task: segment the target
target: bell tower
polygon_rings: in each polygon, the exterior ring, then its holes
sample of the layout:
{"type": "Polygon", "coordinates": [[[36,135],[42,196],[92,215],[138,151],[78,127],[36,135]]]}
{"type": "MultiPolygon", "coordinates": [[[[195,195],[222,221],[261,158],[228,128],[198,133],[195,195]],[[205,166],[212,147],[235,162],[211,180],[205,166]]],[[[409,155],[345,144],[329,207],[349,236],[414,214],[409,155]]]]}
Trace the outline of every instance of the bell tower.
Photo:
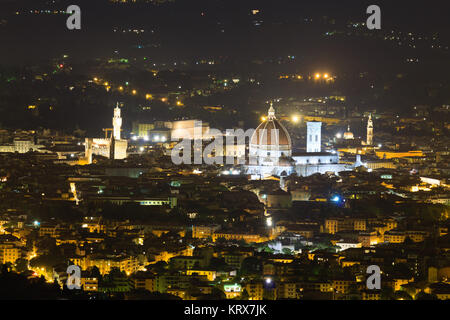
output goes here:
{"type": "Polygon", "coordinates": [[[373,125],[372,114],[370,114],[369,117],[367,127],[367,135],[366,144],[370,146],[373,145],[373,125]]]}
{"type": "Polygon", "coordinates": [[[121,110],[119,107],[119,103],[117,103],[117,105],[115,109],[114,108],[113,127],[113,136],[115,140],[120,140],[121,138],[121,129],[122,123],[121,110]]]}
{"type": "Polygon", "coordinates": [[[308,153],[315,152],[321,152],[321,130],[322,122],[319,122],[313,121],[311,122],[307,122],[307,151],[308,153]]]}

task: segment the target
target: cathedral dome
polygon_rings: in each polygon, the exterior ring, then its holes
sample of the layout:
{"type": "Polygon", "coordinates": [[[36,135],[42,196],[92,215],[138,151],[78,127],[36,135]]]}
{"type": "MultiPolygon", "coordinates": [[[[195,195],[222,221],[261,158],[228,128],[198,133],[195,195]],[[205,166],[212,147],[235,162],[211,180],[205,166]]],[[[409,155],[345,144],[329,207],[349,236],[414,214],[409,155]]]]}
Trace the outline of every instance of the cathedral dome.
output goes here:
{"type": "Polygon", "coordinates": [[[347,132],[345,132],[343,137],[347,140],[354,139],[354,135],[350,130],[350,126],[348,126],[347,132]]]}
{"type": "Polygon", "coordinates": [[[291,139],[289,134],[285,127],[276,119],[275,114],[275,109],[271,106],[269,110],[267,119],[260,124],[256,129],[251,138],[250,144],[254,146],[270,146],[275,147],[277,146],[286,148],[291,149],[291,139]]]}

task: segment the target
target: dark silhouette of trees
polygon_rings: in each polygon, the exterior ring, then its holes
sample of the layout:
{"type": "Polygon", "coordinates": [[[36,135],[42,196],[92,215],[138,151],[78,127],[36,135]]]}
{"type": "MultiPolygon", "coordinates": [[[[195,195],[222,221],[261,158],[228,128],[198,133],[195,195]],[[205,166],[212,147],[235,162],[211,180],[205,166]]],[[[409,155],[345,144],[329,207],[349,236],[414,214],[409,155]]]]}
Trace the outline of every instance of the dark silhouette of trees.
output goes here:
{"type": "Polygon", "coordinates": [[[27,278],[27,276],[23,274],[19,274],[11,271],[7,265],[2,265],[0,269],[0,300],[54,300],[59,298],[61,294],[61,291],[57,285],[46,282],[45,278],[27,278]]]}

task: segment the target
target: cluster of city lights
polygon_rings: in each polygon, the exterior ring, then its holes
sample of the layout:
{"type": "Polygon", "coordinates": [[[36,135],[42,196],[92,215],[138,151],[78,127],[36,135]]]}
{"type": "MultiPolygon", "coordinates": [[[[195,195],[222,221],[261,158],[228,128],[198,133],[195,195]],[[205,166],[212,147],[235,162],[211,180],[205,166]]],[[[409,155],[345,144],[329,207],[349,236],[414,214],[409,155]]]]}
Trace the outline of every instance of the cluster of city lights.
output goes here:
{"type": "Polygon", "coordinates": [[[321,79],[325,80],[329,80],[333,78],[327,73],[322,73],[324,74],[318,73],[317,72],[314,76],[315,81],[316,80],[321,80],[321,79]]]}
{"type": "MultiPolygon", "coordinates": [[[[100,84],[104,86],[107,92],[112,91],[110,90],[114,89],[108,81],[106,81],[102,83],[100,78],[95,77],[89,82],[96,82],[94,83],[100,84]]],[[[145,95],[145,99],[148,100],[153,100],[154,96],[150,93],[146,93],[145,95]]],[[[139,92],[135,89],[132,89],[129,91],[133,96],[137,96],[139,92]]],[[[125,87],[123,86],[118,86],[117,89],[120,93],[125,91],[125,87]]],[[[183,102],[179,100],[177,100],[176,105],[179,106],[184,106],[183,102]]],[[[169,100],[165,97],[163,97],[159,100],[165,103],[169,100]]],[[[127,87],[129,86],[129,82],[125,82],[125,86],[127,87]]]]}
{"type": "MultiPolygon", "coordinates": [[[[167,140],[166,136],[162,135],[154,135],[152,139],[153,142],[166,142],[167,140]]],[[[134,141],[136,141],[140,139],[146,141],[150,141],[150,137],[148,136],[142,136],[144,137],[138,136],[133,136],[130,138],[134,141]]]]}
{"type": "Polygon", "coordinates": [[[228,170],[222,171],[222,175],[239,175],[240,173],[240,171],[238,170],[230,170],[232,169],[228,170]]]}

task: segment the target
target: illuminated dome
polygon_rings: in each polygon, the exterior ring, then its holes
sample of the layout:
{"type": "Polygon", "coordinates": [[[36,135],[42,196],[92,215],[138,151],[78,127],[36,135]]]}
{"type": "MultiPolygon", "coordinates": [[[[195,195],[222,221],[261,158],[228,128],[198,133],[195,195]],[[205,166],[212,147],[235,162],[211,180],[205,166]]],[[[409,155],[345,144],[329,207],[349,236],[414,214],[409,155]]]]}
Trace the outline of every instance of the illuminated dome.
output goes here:
{"type": "Polygon", "coordinates": [[[350,127],[348,124],[348,127],[347,132],[344,133],[343,138],[347,140],[352,139],[354,139],[354,134],[350,131],[350,127]]]}
{"type": "Polygon", "coordinates": [[[250,156],[255,156],[266,159],[270,158],[274,161],[278,161],[278,158],[285,156],[291,156],[292,150],[292,145],[290,136],[286,128],[275,118],[275,111],[272,105],[269,109],[267,119],[258,126],[252,136],[250,142],[250,156]]]}

